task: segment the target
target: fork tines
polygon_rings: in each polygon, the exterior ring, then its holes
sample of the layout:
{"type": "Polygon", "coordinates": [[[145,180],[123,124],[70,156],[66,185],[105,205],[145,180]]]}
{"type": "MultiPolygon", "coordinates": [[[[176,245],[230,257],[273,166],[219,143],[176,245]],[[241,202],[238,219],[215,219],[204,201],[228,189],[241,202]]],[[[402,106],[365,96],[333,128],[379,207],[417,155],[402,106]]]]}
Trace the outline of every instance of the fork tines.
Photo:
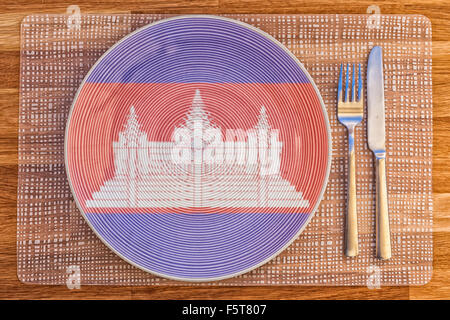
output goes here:
{"type": "MultiPolygon", "coordinates": [[[[358,63],[358,90],[357,95],[355,95],[356,91],[355,84],[355,64],[353,64],[352,81],[350,91],[349,84],[349,65],[348,63],[346,69],[345,82],[345,87],[343,92],[342,84],[343,68],[343,64],[340,65],[340,70],[338,88],[338,118],[341,123],[341,117],[349,117],[361,115],[361,119],[356,123],[359,123],[362,119],[363,108],[362,97],[362,89],[361,65],[358,63]],[[349,97],[351,92],[351,98],[349,97]]],[[[358,120],[356,119],[348,119],[351,120],[358,120]]]]}

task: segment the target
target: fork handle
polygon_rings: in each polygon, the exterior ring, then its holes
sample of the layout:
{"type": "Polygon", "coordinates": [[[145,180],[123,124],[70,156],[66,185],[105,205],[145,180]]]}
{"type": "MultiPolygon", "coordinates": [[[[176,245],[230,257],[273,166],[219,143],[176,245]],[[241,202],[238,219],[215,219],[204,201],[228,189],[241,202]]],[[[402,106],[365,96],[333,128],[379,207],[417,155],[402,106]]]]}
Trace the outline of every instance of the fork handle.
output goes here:
{"type": "Polygon", "coordinates": [[[349,160],[348,183],[348,195],[345,237],[346,237],[346,241],[345,254],[349,257],[353,257],[358,255],[358,235],[357,216],[356,193],[356,163],[354,141],[354,134],[353,129],[349,129],[349,160]]]}
{"type": "Polygon", "coordinates": [[[391,258],[390,226],[389,225],[388,199],[387,194],[386,171],[385,166],[385,157],[377,157],[376,162],[376,231],[376,246],[377,254],[378,258],[385,260],[391,258]]]}

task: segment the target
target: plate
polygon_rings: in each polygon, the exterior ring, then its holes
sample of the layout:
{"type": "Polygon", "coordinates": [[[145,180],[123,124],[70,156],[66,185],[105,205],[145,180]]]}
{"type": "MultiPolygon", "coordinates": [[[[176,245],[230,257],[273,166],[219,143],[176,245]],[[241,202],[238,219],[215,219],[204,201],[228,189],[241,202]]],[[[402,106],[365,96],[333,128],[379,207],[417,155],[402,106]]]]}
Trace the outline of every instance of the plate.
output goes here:
{"type": "Polygon", "coordinates": [[[273,37],[250,25],[223,17],[194,15],[166,19],[146,26],[125,37],[107,51],[90,70],[79,88],[70,111],[65,136],[66,171],[77,206],[92,229],[107,246],[122,258],[135,266],[159,276],[183,281],[210,281],[228,278],[247,272],[271,260],[298,237],[312,217],[323,195],[330,168],[330,131],[326,110],[314,82],[298,59],[273,37]]]}

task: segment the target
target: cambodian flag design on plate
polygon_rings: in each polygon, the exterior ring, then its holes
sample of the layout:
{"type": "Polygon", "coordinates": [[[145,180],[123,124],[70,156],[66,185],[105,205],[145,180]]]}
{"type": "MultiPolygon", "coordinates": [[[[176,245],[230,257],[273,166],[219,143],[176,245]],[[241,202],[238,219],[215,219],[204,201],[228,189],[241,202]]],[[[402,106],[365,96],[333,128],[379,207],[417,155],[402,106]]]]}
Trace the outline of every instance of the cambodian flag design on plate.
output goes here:
{"type": "Polygon", "coordinates": [[[66,169],[75,200],[86,220],[103,242],[122,258],[140,268],[160,276],[187,281],[207,281],[228,278],[251,270],[275,257],[297,237],[311,218],[323,194],[328,177],[330,162],[330,138],[327,114],[317,89],[302,65],[284,46],[267,34],[247,24],[226,18],[199,15],[179,17],[163,20],[140,29],[121,40],[102,56],[83,81],[72,106],[66,130],[66,169]]]}

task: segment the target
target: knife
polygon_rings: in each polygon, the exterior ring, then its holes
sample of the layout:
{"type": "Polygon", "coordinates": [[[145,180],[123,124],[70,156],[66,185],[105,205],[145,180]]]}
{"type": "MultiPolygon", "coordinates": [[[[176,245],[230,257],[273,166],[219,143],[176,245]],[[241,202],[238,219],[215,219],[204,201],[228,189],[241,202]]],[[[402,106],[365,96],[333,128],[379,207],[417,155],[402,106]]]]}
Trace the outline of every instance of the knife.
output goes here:
{"type": "Polygon", "coordinates": [[[383,75],[383,65],[382,50],[380,46],[375,46],[370,53],[368,62],[367,79],[367,93],[368,115],[368,121],[367,125],[368,131],[368,145],[374,154],[376,161],[376,249],[378,258],[385,260],[391,258],[391,248],[389,218],[386,172],[385,124],[384,86],[383,75]]]}

